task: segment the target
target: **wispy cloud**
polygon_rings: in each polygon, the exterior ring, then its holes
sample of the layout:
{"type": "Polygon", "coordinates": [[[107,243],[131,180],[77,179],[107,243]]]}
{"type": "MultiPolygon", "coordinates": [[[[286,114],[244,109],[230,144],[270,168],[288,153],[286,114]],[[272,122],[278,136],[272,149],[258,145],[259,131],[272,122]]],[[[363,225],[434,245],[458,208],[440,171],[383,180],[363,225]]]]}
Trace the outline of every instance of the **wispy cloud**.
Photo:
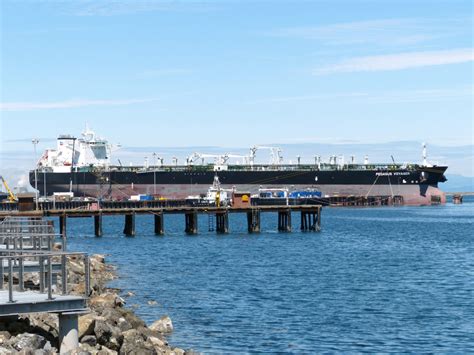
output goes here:
{"type": "Polygon", "coordinates": [[[360,98],[365,97],[369,95],[368,93],[360,92],[350,92],[348,93],[326,94],[311,94],[305,95],[283,96],[278,97],[264,98],[250,101],[246,102],[249,104],[270,103],[279,103],[303,101],[314,101],[329,100],[347,98],[360,98]]]}
{"type": "Polygon", "coordinates": [[[166,68],[164,69],[156,69],[146,70],[140,73],[139,76],[146,77],[161,77],[166,76],[183,75],[188,74],[192,72],[190,69],[178,68],[166,68]]]}
{"type": "Polygon", "coordinates": [[[113,100],[97,100],[79,99],[51,102],[10,102],[0,103],[0,111],[20,111],[41,110],[58,109],[79,108],[91,106],[112,106],[136,104],[158,101],[160,99],[153,98],[149,99],[135,99],[113,100]]]}
{"type": "Polygon", "coordinates": [[[92,0],[84,0],[86,1],[74,2],[72,4],[72,8],[68,9],[75,15],[80,16],[111,16],[122,15],[146,12],[169,11],[203,11],[211,8],[210,2],[198,1],[184,1],[162,0],[92,0]]]}
{"type": "Polygon", "coordinates": [[[249,104],[272,103],[290,103],[306,101],[312,101],[347,100],[360,103],[397,103],[445,101],[468,99],[472,97],[474,88],[471,86],[444,89],[435,88],[435,89],[412,90],[377,92],[354,92],[323,94],[312,94],[287,96],[264,98],[247,102],[249,104]]]}
{"type": "Polygon", "coordinates": [[[464,63],[474,61],[474,52],[472,48],[463,48],[448,50],[412,52],[386,55],[367,56],[352,58],[330,65],[317,68],[313,71],[313,75],[323,75],[335,73],[360,72],[383,71],[391,71],[430,66],[453,64],[464,63]]]}
{"type": "Polygon", "coordinates": [[[441,20],[431,19],[409,18],[400,18],[396,19],[379,19],[312,26],[301,26],[276,29],[265,33],[271,36],[291,38],[299,38],[311,40],[316,40],[328,45],[361,44],[372,44],[388,46],[403,45],[403,46],[416,44],[437,38],[462,34],[466,33],[467,24],[469,22],[462,19],[445,19],[441,20]]]}

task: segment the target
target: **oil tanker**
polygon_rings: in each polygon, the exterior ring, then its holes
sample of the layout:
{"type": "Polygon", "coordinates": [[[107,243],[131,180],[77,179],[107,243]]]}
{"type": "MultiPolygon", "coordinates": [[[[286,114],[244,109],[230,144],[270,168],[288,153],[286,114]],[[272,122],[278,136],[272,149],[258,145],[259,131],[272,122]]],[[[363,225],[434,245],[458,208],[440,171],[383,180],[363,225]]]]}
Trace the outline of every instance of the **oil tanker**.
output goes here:
{"type": "Polygon", "coordinates": [[[58,137],[56,149],[47,149],[40,158],[35,169],[30,171],[29,177],[31,185],[39,190],[42,196],[51,195],[55,192],[71,192],[77,197],[90,197],[114,200],[123,200],[138,194],[153,195],[157,198],[174,199],[183,199],[191,195],[205,195],[217,175],[223,188],[252,193],[257,193],[261,188],[274,189],[283,188],[302,191],[308,189],[320,191],[323,198],[332,199],[368,199],[372,198],[387,199],[392,203],[408,205],[427,205],[445,203],[446,199],[445,194],[439,189],[438,184],[446,181],[444,174],[448,166],[439,166],[428,164],[426,157],[426,146],[423,150],[423,160],[421,164],[398,164],[394,163],[374,164],[369,162],[366,155],[363,164],[356,164],[353,157],[348,163],[340,156],[332,156],[325,161],[319,156],[314,156],[314,162],[308,163],[284,164],[281,149],[274,147],[255,146],[251,148],[248,155],[219,154],[219,155],[196,153],[189,156],[184,164],[179,165],[176,157],[171,164],[165,164],[164,159],[154,155],[154,164],[146,164],[139,166],[111,165],[111,156],[116,148],[106,140],[99,137],[87,127],[80,138],[64,135],[58,137]],[[256,153],[262,149],[269,149],[272,159],[268,164],[256,164],[256,153]],[[231,158],[241,159],[238,163],[228,163],[231,158]]]}

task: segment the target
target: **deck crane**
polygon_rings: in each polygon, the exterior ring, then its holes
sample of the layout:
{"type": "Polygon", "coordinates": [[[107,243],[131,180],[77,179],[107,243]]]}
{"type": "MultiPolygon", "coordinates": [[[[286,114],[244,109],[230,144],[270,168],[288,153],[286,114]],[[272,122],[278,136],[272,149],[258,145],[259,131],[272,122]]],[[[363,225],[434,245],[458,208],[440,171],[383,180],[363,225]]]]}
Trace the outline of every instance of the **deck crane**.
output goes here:
{"type": "Polygon", "coordinates": [[[187,158],[187,165],[191,165],[199,159],[202,159],[202,164],[204,164],[204,160],[207,158],[214,158],[214,162],[215,170],[226,170],[225,167],[227,162],[229,158],[228,154],[214,155],[216,154],[205,154],[196,152],[187,158]]]}
{"type": "Polygon", "coordinates": [[[2,180],[3,186],[4,184],[6,190],[8,194],[8,198],[9,202],[16,202],[17,200],[16,196],[14,194],[10,189],[6,181],[3,176],[0,175],[0,180],[2,180]]]}
{"type": "Polygon", "coordinates": [[[251,148],[250,149],[250,164],[253,165],[255,160],[256,154],[256,152],[260,149],[265,149],[270,150],[271,155],[271,159],[270,163],[273,165],[278,165],[282,163],[283,161],[282,151],[281,148],[277,147],[267,146],[255,146],[251,148]]]}
{"type": "Polygon", "coordinates": [[[242,159],[242,163],[245,165],[249,165],[250,159],[251,158],[247,155],[230,154],[226,154],[227,157],[229,158],[233,158],[242,159]]]}

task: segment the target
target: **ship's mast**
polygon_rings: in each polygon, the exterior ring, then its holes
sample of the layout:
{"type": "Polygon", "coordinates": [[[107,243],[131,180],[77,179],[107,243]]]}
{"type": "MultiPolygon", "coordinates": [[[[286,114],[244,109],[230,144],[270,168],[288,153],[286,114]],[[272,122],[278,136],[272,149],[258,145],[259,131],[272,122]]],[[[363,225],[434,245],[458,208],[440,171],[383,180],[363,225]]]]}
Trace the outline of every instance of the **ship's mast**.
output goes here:
{"type": "Polygon", "coordinates": [[[422,160],[423,158],[422,162],[423,166],[428,166],[427,157],[427,152],[426,143],[422,143],[423,150],[422,153],[422,160]]]}

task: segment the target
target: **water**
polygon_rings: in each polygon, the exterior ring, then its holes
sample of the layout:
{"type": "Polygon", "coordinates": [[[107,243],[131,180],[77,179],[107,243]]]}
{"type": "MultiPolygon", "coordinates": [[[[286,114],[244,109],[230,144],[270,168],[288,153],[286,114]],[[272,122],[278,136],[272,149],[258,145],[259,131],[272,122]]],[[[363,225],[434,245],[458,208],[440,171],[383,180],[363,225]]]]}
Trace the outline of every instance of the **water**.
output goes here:
{"type": "MultiPolygon", "coordinates": [[[[137,238],[127,238],[122,235],[123,217],[104,217],[104,237],[93,237],[93,224],[91,219],[70,219],[68,225],[70,250],[85,250],[92,253],[108,253],[110,262],[116,264],[121,278],[112,284],[137,295],[128,299],[128,305],[138,304],[137,313],[147,321],[152,322],[167,313],[174,322],[175,332],[169,339],[173,345],[209,353],[242,353],[249,352],[308,353],[316,351],[363,352],[466,352],[474,350],[474,199],[465,199],[464,204],[428,207],[370,208],[351,209],[337,208],[324,208],[321,233],[276,233],[276,215],[262,214],[262,234],[247,235],[244,216],[230,215],[231,234],[222,236],[207,231],[207,217],[199,220],[200,234],[196,236],[184,236],[184,216],[165,216],[166,237],[155,237],[151,217],[137,217],[137,238]],[[157,305],[147,305],[150,300],[158,301],[157,305]]],[[[295,214],[293,221],[300,221],[295,214]]]]}

